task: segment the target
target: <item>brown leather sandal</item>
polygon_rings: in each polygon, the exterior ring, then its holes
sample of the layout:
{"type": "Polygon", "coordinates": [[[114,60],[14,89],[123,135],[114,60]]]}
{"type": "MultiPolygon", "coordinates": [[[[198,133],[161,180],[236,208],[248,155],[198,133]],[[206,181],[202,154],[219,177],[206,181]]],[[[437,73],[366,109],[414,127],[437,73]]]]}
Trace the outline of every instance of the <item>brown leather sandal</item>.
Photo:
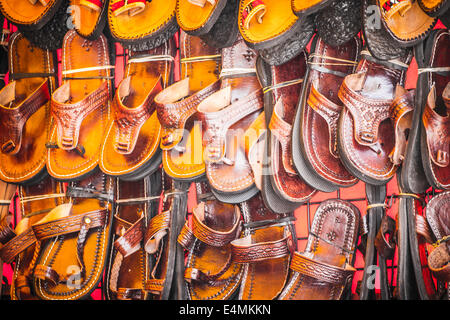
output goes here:
{"type": "Polygon", "coordinates": [[[160,46],[174,35],[178,28],[176,17],[176,0],[154,0],[150,1],[144,0],[125,1],[121,0],[110,0],[108,11],[108,22],[112,37],[119,42],[125,47],[134,51],[140,51],[149,50],[160,46]]]}
{"type": "Polygon", "coordinates": [[[206,181],[196,183],[197,198],[201,199],[198,204],[193,210],[192,222],[187,221],[178,238],[178,242],[188,251],[184,275],[189,293],[189,300],[219,300],[230,299],[239,286],[242,273],[241,265],[232,261],[231,242],[239,237],[241,233],[240,209],[237,205],[221,203],[214,198],[206,181]]]}
{"type": "Polygon", "coordinates": [[[143,243],[145,232],[151,218],[156,215],[159,207],[161,176],[155,173],[141,180],[133,181],[124,181],[117,178],[116,185],[116,190],[115,209],[113,225],[114,236],[110,254],[110,259],[106,270],[104,291],[107,300],[143,300],[148,299],[149,295],[145,288],[146,281],[150,278],[150,271],[153,265],[152,257],[145,250],[143,243]]]}
{"type": "Polygon", "coordinates": [[[112,105],[113,116],[107,127],[106,134],[101,150],[99,168],[106,174],[128,180],[140,179],[156,171],[161,163],[161,151],[159,147],[161,136],[161,126],[158,121],[154,97],[164,88],[172,83],[175,51],[175,42],[171,40],[156,48],[148,51],[131,53],[127,63],[124,78],[120,83],[117,89],[112,105]]]}
{"type": "Polygon", "coordinates": [[[106,24],[107,20],[107,11],[108,9],[107,0],[70,0],[71,4],[71,15],[73,19],[73,24],[77,32],[83,37],[90,40],[94,40],[98,38],[102,33],[106,24]]]}
{"type": "Polygon", "coordinates": [[[39,254],[33,274],[33,290],[39,299],[48,300],[75,300],[87,298],[97,286],[102,277],[108,258],[109,247],[111,243],[111,226],[112,222],[111,205],[114,199],[114,180],[105,176],[99,170],[83,180],[69,183],[66,194],[70,202],[56,207],[37,223],[32,225],[32,229],[40,248],[39,254]]]}
{"type": "Polygon", "coordinates": [[[293,142],[292,149],[294,166],[302,178],[309,184],[319,190],[330,193],[340,187],[349,187],[357,183],[358,179],[345,168],[339,156],[337,141],[338,120],[343,106],[338,97],[338,92],[344,78],[355,70],[362,43],[358,37],[353,37],[351,41],[336,47],[328,45],[320,38],[314,38],[308,64],[308,69],[293,126],[293,142]]]}
{"type": "Polygon", "coordinates": [[[71,30],[65,35],[62,55],[63,67],[62,74],[64,83],[52,94],[51,112],[56,124],[50,135],[50,141],[47,145],[47,168],[50,175],[57,179],[65,181],[79,179],[92,173],[98,165],[102,145],[110,111],[110,103],[113,89],[111,81],[113,77],[110,69],[114,68],[110,63],[107,41],[105,37],[101,35],[95,42],[85,39],[78,35],[75,30],[71,30]]]}
{"type": "Polygon", "coordinates": [[[243,272],[239,297],[240,300],[271,300],[276,298],[281,292],[285,285],[288,278],[290,257],[296,246],[296,239],[294,223],[295,218],[292,213],[280,215],[273,212],[266,208],[260,193],[251,199],[241,204],[241,211],[244,219],[243,228],[243,236],[239,239],[232,241],[232,261],[243,265],[243,272]]]}
{"type": "Polygon", "coordinates": [[[50,118],[50,96],[56,87],[56,81],[54,53],[38,48],[30,43],[22,34],[16,32],[11,37],[9,43],[9,67],[11,71],[10,76],[11,81],[0,92],[0,179],[12,183],[29,183],[40,180],[45,173],[46,153],[45,145],[47,141],[52,122],[50,118]]]}
{"type": "Polygon", "coordinates": [[[421,9],[418,1],[408,0],[401,1],[391,0],[377,0],[377,2],[381,12],[381,20],[387,30],[400,46],[411,47],[424,40],[434,27],[438,19],[429,16],[421,9]]]}
{"type": "Polygon", "coordinates": [[[2,0],[0,2],[0,9],[3,15],[10,21],[21,28],[23,30],[39,30],[53,17],[60,6],[64,2],[61,0],[36,0],[24,1],[2,0]]]}
{"type": "Polygon", "coordinates": [[[181,75],[182,80],[166,88],[155,97],[155,102],[159,121],[162,127],[161,148],[163,152],[162,160],[164,169],[171,178],[182,181],[192,181],[200,179],[205,173],[205,165],[203,157],[202,132],[202,121],[196,106],[203,100],[219,89],[220,85],[218,78],[220,67],[220,55],[218,50],[209,46],[198,37],[190,36],[182,31],[180,43],[181,75]]]}
{"type": "Polygon", "coordinates": [[[290,213],[315,194],[316,190],[308,185],[297,173],[293,165],[291,149],[292,145],[291,141],[292,127],[301,90],[301,86],[306,69],[306,53],[301,53],[290,61],[279,66],[271,66],[260,59],[257,60],[258,79],[263,87],[264,97],[264,107],[266,118],[269,123],[265,138],[265,150],[263,156],[263,170],[261,192],[266,206],[271,210],[277,213],[290,213]]]}
{"type": "MultiPolygon", "coordinates": [[[[20,204],[20,220],[13,231],[5,229],[0,232],[4,238],[0,241],[3,245],[0,251],[0,255],[5,263],[14,263],[10,294],[12,300],[33,300],[37,299],[32,290],[32,278],[36,260],[38,254],[40,249],[40,244],[37,240],[32,229],[32,225],[40,221],[55,207],[65,202],[65,195],[62,184],[47,176],[38,183],[31,186],[25,186],[19,185],[18,189],[18,193],[20,204]]],[[[3,228],[9,228],[7,224],[3,224],[3,228]]]]}
{"type": "Polygon", "coordinates": [[[265,121],[263,111],[263,93],[257,79],[255,65],[256,53],[252,50],[240,39],[231,47],[222,49],[221,89],[205,99],[198,105],[197,109],[205,119],[206,125],[203,141],[205,149],[206,174],[214,194],[220,201],[230,203],[238,203],[249,199],[258,192],[255,182],[255,175],[257,175],[252,168],[258,160],[257,154],[259,149],[255,146],[260,142],[265,130],[265,121]]]}
{"type": "Polygon", "coordinates": [[[306,248],[303,253],[295,252],[290,263],[291,274],[289,281],[279,298],[283,300],[339,300],[343,295],[344,290],[348,289],[356,270],[353,266],[360,221],[360,212],[352,203],[337,199],[331,199],[322,202],[317,208],[310,231],[306,248]]]}
{"type": "Polygon", "coordinates": [[[368,51],[362,50],[362,57],[354,74],[346,76],[339,91],[339,97],[344,105],[339,121],[338,130],[338,150],[344,166],[355,176],[364,182],[376,185],[384,185],[393,177],[397,169],[396,165],[390,161],[389,156],[394,147],[394,128],[391,120],[389,110],[394,99],[397,85],[404,86],[405,74],[412,56],[411,52],[399,59],[384,62],[372,57],[368,51]]]}

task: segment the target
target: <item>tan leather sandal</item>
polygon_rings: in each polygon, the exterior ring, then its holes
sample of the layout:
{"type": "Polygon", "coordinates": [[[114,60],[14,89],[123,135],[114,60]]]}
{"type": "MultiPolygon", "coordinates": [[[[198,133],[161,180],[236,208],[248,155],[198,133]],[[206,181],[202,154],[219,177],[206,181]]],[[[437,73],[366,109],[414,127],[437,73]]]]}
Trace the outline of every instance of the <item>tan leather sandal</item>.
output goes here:
{"type": "Polygon", "coordinates": [[[108,9],[107,0],[71,0],[71,15],[73,19],[73,24],[77,32],[82,36],[90,40],[94,40],[98,38],[103,31],[107,21],[107,11],[108,9]]]}
{"type": "Polygon", "coordinates": [[[39,48],[33,45],[21,34],[16,32],[11,37],[9,43],[9,56],[8,54],[11,81],[0,91],[0,179],[12,183],[29,183],[39,180],[45,174],[46,152],[45,145],[48,139],[49,132],[52,127],[52,121],[50,117],[50,96],[56,87],[56,67],[54,53],[39,48]]]}
{"type": "Polygon", "coordinates": [[[65,181],[79,179],[92,173],[98,165],[102,145],[107,124],[110,114],[110,102],[113,88],[111,81],[113,77],[109,57],[107,41],[105,37],[101,35],[95,42],[85,39],[78,35],[75,30],[71,30],[65,35],[62,58],[62,68],[63,84],[52,94],[51,112],[56,124],[50,135],[50,140],[47,146],[47,168],[50,175],[57,179],[65,181]]]}

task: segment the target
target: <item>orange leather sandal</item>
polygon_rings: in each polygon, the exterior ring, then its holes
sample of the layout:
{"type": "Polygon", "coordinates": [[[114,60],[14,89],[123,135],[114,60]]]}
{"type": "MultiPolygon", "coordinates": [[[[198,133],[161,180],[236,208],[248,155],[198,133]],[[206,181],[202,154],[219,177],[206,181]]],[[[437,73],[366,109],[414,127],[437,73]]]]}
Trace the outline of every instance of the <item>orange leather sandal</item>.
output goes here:
{"type": "Polygon", "coordinates": [[[174,35],[178,28],[176,17],[176,0],[154,0],[150,1],[144,0],[125,1],[121,0],[110,0],[108,11],[108,22],[112,37],[119,42],[125,47],[134,51],[140,51],[152,49],[160,46],[174,35]]]}
{"type": "Polygon", "coordinates": [[[203,157],[202,132],[203,123],[200,115],[197,111],[197,105],[207,97],[219,89],[221,83],[217,82],[220,69],[220,54],[218,50],[207,45],[198,37],[190,36],[182,31],[180,43],[181,75],[182,80],[168,87],[159,93],[155,98],[156,107],[159,121],[162,127],[161,147],[163,154],[162,158],[164,170],[172,179],[184,181],[192,181],[200,179],[205,173],[205,165],[203,157]]]}
{"type": "Polygon", "coordinates": [[[50,135],[50,140],[47,146],[47,168],[50,175],[57,179],[69,181],[79,179],[92,173],[98,165],[100,154],[108,119],[110,115],[110,102],[113,90],[111,80],[113,79],[110,62],[107,41],[105,37],[101,35],[95,42],[85,39],[78,35],[74,29],[65,34],[62,57],[63,65],[63,84],[52,94],[51,112],[56,124],[50,135]]]}
{"type": "Polygon", "coordinates": [[[114,181],[98,170],[87,178],[80,181],[70,183],[66,192],[69,202],[56,207],[38,222],[32,225],[32,229],[40,248],[33,274],[32,288],[38,298],[44,300],[75,300],[87,298],[97,286],[102,277],[103,272],[107,263],[111,237],[112,213],[111,208],[114,197],[114,181]]]}
{"type": "Polygon", "coordinates": [[[192,36],[199,36],[208,33],[214,25],[228,2],[227,0],[177,0],[176,7],[176,16],[178,24],[183,31],[192,36]]]}
{"type": "Polygon", "coordinates": [[[173,40],[166,42],[159,47],[143,52],[132,52],[127,63],[124,78],[118,86],[112,105],[112,116],[108,124],[104,141],[101,149],[100,160],[100,169],[106,174],[128,180],[137,180],[156,171],[161,163],[161,151],[159,147],[161,136],[161,126],[158,121],[154,97],[164,88],[172,83],[175,52],[175,44],[173,40]]]}
{"type": "Polygon", "coordinates": [[[16,32],[11,37],[9,43],[9,53],[8,57],[11,81],[0,92],[0,180],[12,183],[31,183],[40,179],[45,175],[46,151],[45,147],[52,124],[50,116],[50,96],[56,87],[56,66],[54,53],[34,46],[21,34],[16,32]]]}

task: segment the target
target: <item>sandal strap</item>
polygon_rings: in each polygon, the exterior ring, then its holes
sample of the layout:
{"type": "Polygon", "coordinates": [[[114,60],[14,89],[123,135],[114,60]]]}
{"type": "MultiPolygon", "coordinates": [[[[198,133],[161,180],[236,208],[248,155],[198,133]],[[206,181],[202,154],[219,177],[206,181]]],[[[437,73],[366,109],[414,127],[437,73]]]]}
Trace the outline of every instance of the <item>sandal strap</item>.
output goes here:
{"type": "Polygon", "coordinates": [[[154,294],[161,294],[164,288],[165,279],[148,279],[150,280],[146,280],[144,288],[144,290],[149,291],[154,294]]]}
{"type": "Polygon", "coordinates": [[[28,228],[26,231],[16,236],[6,243],[4,245],[0,250],[0,257],[2,261],[9,264],[13,262],[17,255],[18,255],[25,250],[35,243],[36,243],[36,239],[32,229],[28,228]]]}
{"type": "Polygon", "coordinates": [[[448,243],[443,242],[439,245],[429,254],[428,259],[428,265],[435,278],[442,281],[446,282],[450,282],[450,256],[449,247],[448,243]]]}
{"type": "Polygon", "coordinates": [[[66,103],[67,100],[70,94],[70,83],[67,82],[61,86],[53,93],[51,103],[51,113],[55,120],[57,127],[57,144],[60,149],[67,150],[72,150],[78,147],[80,127],[82,122],[89,114],[102,107],[108,103],[109,95],[108,83],[105,80],[100,87],[88,95],[83,99],[75,103],[66,103]]]}
{"type": "Polygon", "coordinates": [[[7,103],[15,99],[15,82],[12,82],[5,87],[0,93],[0,121],[8,130],[2,130],[0,136],[0,149],[2,153],[14,155],[18,153],[21,148],[23,129],[25,124],[31,116],[50,100],[50,96],[48,84],[48,80],[46,78],[36,90],[32,93],[19,105],[14,108],[10,108],[6,107],[7,103]]]}
{"type": "Polygon", "coordinates": [[[277,240],[258,243],[252,243],[251,237],[253,236],[249,235],[249,236],[239,239],[233,241],[231,249],[233,262],[238,263],[249,263],[278,258],[284,257],[290,255],[290,249],[292,246],[292,242],[289,235],[281,239],[277,240]]]}
{"type": "Polygon", "coordinates": [[[314,260],[307,257],[297,252],[295,252],[292,257],[290,268],[294,271],[307,276],[311,277],[320,281],[326,282],[332,285],[343,285],[353,277],[353,274],[357,271],[353,267],[349,266],[342,268],[314,260]]]}
{"type": "Polygon", "coordinates": [[[122,227],[120,231],[118,231],[122,234],[114,243],[114,247],[121,253],[123,257],[126,257],[137,251],[141,248],[141,242],[144,237],[144,216],[140,217],[135,223],[126,230],[122,227]]]}
{"type": "Polygon", "coordinates": [[[167,230],[169,230],[171,220],[170,217],[171,212],[169,210],[161,213],[152,218],[149,222],[148,228],[145,232],[144,240],[145,246],[145,251],[150,254],[154,253],[158,250],[160,241],[167,233],[167,230]]]}

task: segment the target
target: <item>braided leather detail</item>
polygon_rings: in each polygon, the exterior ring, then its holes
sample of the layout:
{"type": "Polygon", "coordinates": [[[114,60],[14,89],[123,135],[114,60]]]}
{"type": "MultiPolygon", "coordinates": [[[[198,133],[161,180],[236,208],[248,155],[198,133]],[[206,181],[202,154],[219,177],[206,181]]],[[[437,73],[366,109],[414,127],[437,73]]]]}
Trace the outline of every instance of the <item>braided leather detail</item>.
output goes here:
{"type": "Polygon", "coordinates": [[[30,228],[26,230],[26,231],[15,237],[5,244],[0,250],[0,256],[3,262],[10,263],[13,261],[16,256],[35,243],[36,239],[32,229],[30,228]]]}
{"type": "Polygon", "coordinates": [[[233,262],[238,263],[248,263],[260,261],[269,259],[273,259],[282,257],[286,256],[290,254],[289,245],[289,236],[284,238],[276,241],[259,243],[247,245],[240,245],[241,240],[246,239],[239,239],[235,241],[231,242],[232,246],[231,248],[232,258],[233,262]]]}
{"type": "Polygon", "coordinates": [[[290,268],[294,271],[313,278],[322,281],[329,283],[333,285],[345,285],[348,279],[353,276],[353,275],[356,270],[353,268],[345,269],[323,263],[307,258],[299,253],[295,252],[292,259],[290,268]]]}
{"type": "Polygon", "coordinates": [[[195,241],[195,237],[192,231],[189,227],[187,221],[181,230],[179,235],[177,239],[177,242],[181,244],[185,250],[191,250],[193,245],[195,241]]]}
{"type": "Polygon", "coordinates": [[[72,233],[80,231],[82,219],[88,218],[91,219],[90,228],[103,227],[106,223],[107,209],[100,209],[102,210],[97,210],[83,214],[76,215],[63,218],[41,224],[36,224],[32,226],[36,239],[40,241],[46,239],[60,235],[72,233]]]}
{"type": "Polygon", "coordinates": [[[144,217],[142,217],[131,226],[123,235],[114,242],[114,247],[125,257],[126,257],[137,251],[140,247],[140,243],[143,238],[144,234],[144,217]]]}
{"type": "Polygon", "coordinates": [[[80,270],[80,274],[83,278],[84,277],[86,270],[84,260],[84,252],[85,244],[88,232],[90,228],[90,224],[91,220],[90,221],[89,217],[84,217],[81,221],[81,226],[80,230],[78,234],[77,243],[77,259],[79,264],[81,268],[80,270]]]}

